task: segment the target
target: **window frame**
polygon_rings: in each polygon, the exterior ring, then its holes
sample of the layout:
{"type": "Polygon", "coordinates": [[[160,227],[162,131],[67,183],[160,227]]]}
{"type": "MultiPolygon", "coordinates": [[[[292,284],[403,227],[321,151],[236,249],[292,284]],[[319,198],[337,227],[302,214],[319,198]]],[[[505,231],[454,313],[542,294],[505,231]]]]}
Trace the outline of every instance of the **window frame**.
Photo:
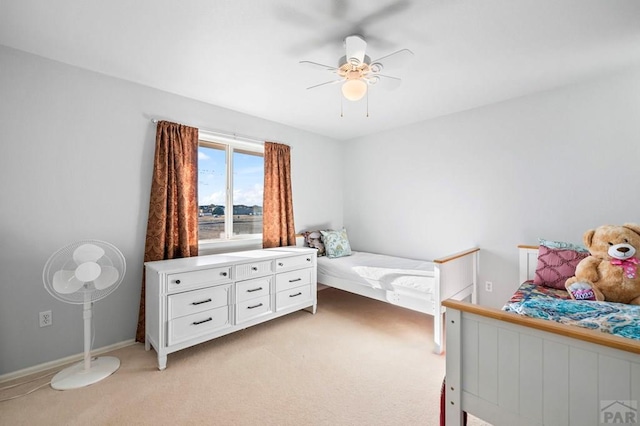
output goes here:
{"type": "Polygon", "coordinates": [[[255,246],[260,249],[262,245],[262,232],[254,234],[249,234],[233,235],[233,174],[234,170],[233,157],[234,152],[242,152],[250,154],[256,153],[264,158],[264,143],[236,139],[219,135],[214,133],[199,130],[198,147],[220,148],[224,147],[225,153],[226,175],[225,220],[225,226],[224,228],[225,238],[204,240],[198,239],[199,252],[208,251],[216,251],[216,249],[242,248],[255,246]],[[231,210],[231,215],[226,213],[231,210]]]}

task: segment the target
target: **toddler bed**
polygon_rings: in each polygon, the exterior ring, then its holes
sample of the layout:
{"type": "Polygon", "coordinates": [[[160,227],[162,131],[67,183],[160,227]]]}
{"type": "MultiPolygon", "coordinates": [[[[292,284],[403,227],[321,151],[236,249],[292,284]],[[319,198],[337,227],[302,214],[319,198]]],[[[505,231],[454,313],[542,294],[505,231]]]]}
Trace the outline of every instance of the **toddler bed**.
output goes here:
{"type": "Polygon", "coordinates": [[[538,246],[520,246],[520,287],[502,310],[476,306],[451,300],[442,302],[447,307],[446,402],[446,425],[459,425],[463,423],[463,413],[467,412],[495,425],[594,425],[605,423],[637,421],[640,396],[640,307],[606,302],[572,301],[566,291],[533,284],[537,267],[538,246]]]}
{"type": "Polygon", "coordinates": [[[443,320],[444,308],[441,303],[444,299],[461,300],[471,297],[472,304],[476,302],[477,273],[479,258],[479,248],[474,248],[430,261],[411,259],[352,250],[348,249],[349,255],[336,257],[322,256],[317,258],[318,283],[434,316],[434,352],[440,354],[443,350],[444,325],[443,320]]]}

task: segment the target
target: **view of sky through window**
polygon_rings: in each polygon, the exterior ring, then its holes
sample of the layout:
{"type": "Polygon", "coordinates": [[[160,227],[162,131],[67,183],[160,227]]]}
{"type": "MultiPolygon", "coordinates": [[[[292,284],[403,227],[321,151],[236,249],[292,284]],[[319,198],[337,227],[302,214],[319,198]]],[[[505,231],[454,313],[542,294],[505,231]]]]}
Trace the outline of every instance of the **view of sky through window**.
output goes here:
{"type": "MultiPolygon", "coordinates": [[[[225,150],[200,146],[198,152],[198,202],[199,206],[208,205],[226,205],[226,177],[225,150]]],[[[263,202],[264,161],[262,156],[249,154],[235,151],[233,158],[233,205],[262,206],[263,202]]]]}

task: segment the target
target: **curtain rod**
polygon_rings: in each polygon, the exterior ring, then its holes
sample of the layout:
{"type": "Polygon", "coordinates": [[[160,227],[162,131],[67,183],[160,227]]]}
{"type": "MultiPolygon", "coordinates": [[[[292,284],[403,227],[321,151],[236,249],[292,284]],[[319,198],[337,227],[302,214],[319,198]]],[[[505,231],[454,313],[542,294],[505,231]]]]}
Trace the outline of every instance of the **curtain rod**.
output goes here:
{"type": "MultiPolygon", "coordinates": [[[[196,127],[198,126],[190,126],[195,127],[202,131],[213,135],[222,137],[229,138],[243,142],[247,142],[251,143],[264,145],[264,140],[257,139],[252,137],[241,135],[234,133],[230,133],[217,130],[212,130],[201,128],[196,127]]],[[[163,119],[153,118],[150,120],[156,125],[159,121],[163,121],[163,119]]]]}

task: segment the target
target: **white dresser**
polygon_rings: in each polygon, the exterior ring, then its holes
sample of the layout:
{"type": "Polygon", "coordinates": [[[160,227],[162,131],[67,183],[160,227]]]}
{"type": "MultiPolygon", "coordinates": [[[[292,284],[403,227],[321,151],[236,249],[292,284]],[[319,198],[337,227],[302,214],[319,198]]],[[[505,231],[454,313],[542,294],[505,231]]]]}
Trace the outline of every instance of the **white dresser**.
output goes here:
{"type": "Polygon", "coordinates": [[[302,247],[281,247],[276,248],[149,262],[145,263],[146,284],[145,311],[146,330],[145,335],[145,349],[149,351],[152,345],[158,355],[158,369],[166,369],[167,354],[306,308],[315,314],[317,303],[317,281],[316,250],[302,247]]]}

